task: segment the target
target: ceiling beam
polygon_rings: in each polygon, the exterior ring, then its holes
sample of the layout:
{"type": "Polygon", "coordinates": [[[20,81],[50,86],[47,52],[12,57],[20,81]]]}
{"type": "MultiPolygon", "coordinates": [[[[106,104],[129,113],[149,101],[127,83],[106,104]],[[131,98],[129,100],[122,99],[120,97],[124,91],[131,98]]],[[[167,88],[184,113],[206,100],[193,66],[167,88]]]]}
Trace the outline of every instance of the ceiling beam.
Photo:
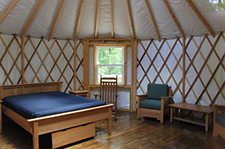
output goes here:
{"type": "Polygon", "coordinates": [[[54,31],[60,16],[64,5],[65,4],[65,0],[61,0],[61,3],[58,9],[58,11],[56,15],[53,23],[49,34],[48,41],[50,40],[52,35],[54,31]]]}
{"type": "Polygon", "coordinates": [[[169,4],[167,0],[163,0],[164,3],[172,18],[175,24],[180,32],[180,34],[183,36],[181,37],[185,37],[185,35],[176,17],[169,4]]]}
{"type": "Polygon", "coordinates": [[[45,0],[39,0],[38,5],[37,3],[36,7],[30,17],[23,29],[21,33],[21,36],[24,36],[26,33],[28,29],[35,17],[37,13],[41,7],[45,0]]]}
{"type": "Polygon", "coordinates": [[[210,32],[211,36],[215,37],[215,33],[211,27],[205,19],[201,14],[199,10],[198,9],[191,0],[186,0],[186,1],[193,10],[198,17],[202,22],[209,32],[210,32]]]}
{"type": "Polygon", "coordinates": [[[2,23],[2,22],[6,17],[12,10],[16,5],[19,1],[20,0],[13,0],[10,4],[4,11],[1,15],[0,18],[0,23],[2,23]]]}
{"type": "Polygon", "coordinates": [[[98,23],[98,19],[99,9],[99,0],[97,0],[96,9],[96,13],[95,17],[96,15],[95,22],[95,32],[94,35],[96,39],[97,37],[98,23]]]}
{"type": "Polygon", "coordinates": [[[110,7],[111,11],[111,37],[114,38],[114,24],[113,11],[113,0],[110,1],[111,3],[110,7]]]}
{"type": "Polygon", "coordinates": [[[83,8],[84,0],[81,0],[79,9],[79,13],[77,18],[76,27],[74,34],[74,38],[76,41],[77,37],[80,24],[81,16],[83,8]]]}
{"type": "Polygon", "coordinates": [[[146,9],[148,10],[149,16],[151,20],[155,31],[157,36],[157,38],[160,42],[161,39],[157,26],[154,18],[150,7],[148,1],[149,0],[145,0],[146,9]]]}
{"type": "Polygon", "coordinates": [[[131,31],[133,39],[135,39],[135,34],[133,24],[133,20],[132,19],[130,7],[129,0],[126,0],[127,8],[129,20],[131,31]]]}

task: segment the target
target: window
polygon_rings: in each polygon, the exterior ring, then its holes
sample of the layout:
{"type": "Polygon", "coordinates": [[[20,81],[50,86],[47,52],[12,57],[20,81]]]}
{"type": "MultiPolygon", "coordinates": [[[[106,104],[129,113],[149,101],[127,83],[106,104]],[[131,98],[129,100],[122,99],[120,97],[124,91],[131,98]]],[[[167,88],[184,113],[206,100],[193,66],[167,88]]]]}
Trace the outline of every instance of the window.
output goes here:
{"type": "Polygon", "coordinates": [[[102,75],[104,77],[116,77],[117,74],[118,80],[118,84],[124,84],[125,80],[124,75],[125,65],[125,46],[123,45],[95,45],[95,77],[95,84],[98,84],[100,81],[100,75],[102,75]]]}
{"type": "Polygon", "coordinates": [[[225,9],[225,0],[209,0],[209,2],[212,6],[212,8],[213,6],[215,10],[218,11],[224,11],[225,9]]]}

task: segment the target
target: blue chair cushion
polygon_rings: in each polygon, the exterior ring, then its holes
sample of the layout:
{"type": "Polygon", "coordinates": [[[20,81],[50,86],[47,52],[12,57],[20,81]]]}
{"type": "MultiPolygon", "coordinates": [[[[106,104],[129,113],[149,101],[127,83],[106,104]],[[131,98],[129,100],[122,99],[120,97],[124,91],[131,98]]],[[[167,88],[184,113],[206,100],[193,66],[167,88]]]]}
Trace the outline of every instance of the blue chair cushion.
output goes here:
{"type": "Polygon", "coordinates": [[[153,84],[149,83],[148,86],[148,94],[147,98],[150,99],[156,99],[161,100],[161,96],[162,97],[168,96],[168,85],[166,84],[153,84]]]}
{"type": "Polygon", "coordinates": [[[141,102],[140,103],[140,108],[152,109],[159,110],[161,109],[161,100],[150,99],[146,99],[148,100],[145,100],[141,102]]]}
{"type": "Polygon", "coordinates": [[[216,122],[223,126],[224,128],[225,126],[225,115],[216,115],[216,119],[215,117],[216,122]]]}

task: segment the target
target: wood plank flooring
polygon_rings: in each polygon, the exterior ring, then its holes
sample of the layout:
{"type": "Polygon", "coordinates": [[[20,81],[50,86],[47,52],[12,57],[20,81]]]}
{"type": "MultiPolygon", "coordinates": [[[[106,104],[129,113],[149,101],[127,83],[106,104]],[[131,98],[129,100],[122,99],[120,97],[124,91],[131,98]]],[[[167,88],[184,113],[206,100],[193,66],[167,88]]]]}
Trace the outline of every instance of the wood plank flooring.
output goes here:
{"type": "MultiPolygon", "coordinates": [[[[106,121],[100,121],[96,123],[96,136],[92,138],[62,147],[61,149],[127,149],[179,149],[225,149],[225,140],[219,136],[217,137],[213,137],[212,132],[212,128],[206,133],[204,127],[186,123],[184,122],[178,122],[176,121],[172,123],[169,122],[169,117],[166,117],[166,120],[164,124],[161,123],[155,119],[147,118],[143,118],[139,120],[136,119],[136,113],[123,112],[119,112],[118,115],[117,121],[113,121],[112,130],[112,134],[110,137],[107,133],[106,128],[106,121]]],[[[13,122],[8,122],[3,125],[3,132],[0,136],[0,149],[32,149],[32,136],[16,124],[13,122]]],[[[51,148],[50,143],[50,135],[40,136],[40,149],[47,149],[51,148]]]]}

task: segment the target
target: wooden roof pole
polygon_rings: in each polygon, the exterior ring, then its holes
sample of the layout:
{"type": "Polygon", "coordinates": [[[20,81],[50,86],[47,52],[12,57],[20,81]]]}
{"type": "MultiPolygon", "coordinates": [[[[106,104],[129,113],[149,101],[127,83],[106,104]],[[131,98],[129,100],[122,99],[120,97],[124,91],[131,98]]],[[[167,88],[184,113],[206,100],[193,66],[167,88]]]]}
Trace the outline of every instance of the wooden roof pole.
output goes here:
{"type": "Polygon", "coordinates": [[[151,20],[153,24],[153,26],[155,30],[157,37],[157,38],[160,42],[161,39],[157,26],[154,18],[150,7],[148,1],[149,0],[145,0],[146,9],[147,9],[151,20]]]}
{"type": "Polygon", "coordinates": [[[111,11],[111,35],[113,39],[114,37],[114,26],[113,13],[113,0],[110,1],[111,3],[110,7],[111,11]]]}
{"type": "Polygon", "coordinates": [[[6,17],[12,10],[16,5],[19,1],[20,0],[13,0],[10,4],[4,11],[0,17],[0,23],[2,23],[2,22],[6,17]]]}
{"type": "Polygon", "coordinates": [[[132,20],[130,7],[129,0],[126,0],[127,8],[129,20],[130,25],[133,39],[135,39],[135,35],[134,31],[133,22],[132,20]]]}
{"type": "Polygon", "coordinates": [[[41,7],[45,0],[39,0],[39,1],[36,7],[30,17],[28,21],[24,27],[21,33],[21,36],[25,35],[25,34],[27,31],[32,22],[35,17],[37,13],[41,7]]]}
{"type": "Polygon", "coordinates": [[[83,6],[84,0],[81,0],[81,3],[80,4],[78,18],[76,24],[76,28],[74,34],[74,39],[77,39],[77,36],[80,23],[82,11],[83,10],[83,6]]]}
{"type": "Polygon", "coordinates": [[[215,33],[211,27],[205,19],[201,14],[198,9],[191,0],[186,0],[186,1],[193,10],[198,17],[202,22],[209,32],[210,32],[211,36],[215,37],[215,33]]]}
{"type": "Polygon", "coordinates": [[[99,0],[97,0],[96,11],[95,25],[95,32],[94,35],[96,39],[97,37],[98,23],[98,19],[99,9],[99,0]]]}
{"type": "Polygon", "coordinates": [[[49,34],[48,41],[50,40],[54,30],[56,26],[62,11],[63,7],[65,3],[65,0],[61,0],[61,3],[58,9],[58,11],[56,15],[53,23],[49,34]]]}
{"type": "Polygon", "coordinates": [[[176,17],[169,4],[167,0],[163,0],[163,1],[171,16],[175,24],[180,32],[180,34],[183,36],[181,37],[185,37],[185,35],[176,17]]]}

